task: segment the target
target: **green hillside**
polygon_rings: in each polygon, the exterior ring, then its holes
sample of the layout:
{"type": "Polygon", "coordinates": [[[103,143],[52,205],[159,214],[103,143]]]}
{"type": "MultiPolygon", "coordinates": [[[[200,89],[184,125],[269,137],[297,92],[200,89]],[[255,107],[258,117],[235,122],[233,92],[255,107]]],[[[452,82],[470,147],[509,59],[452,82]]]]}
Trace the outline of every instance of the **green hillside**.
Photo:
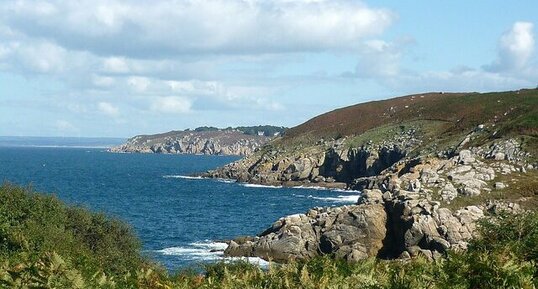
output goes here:
{"type": "Polygon", "coordinates": [[[392,125],[421,120],[426,120],[447,122],[446,133],[456,132],[485,123],[503,123],[498,129],[505,133],[516,132],[537,136],[538,118],[538,89],[524,89],[516,91],[484,93],[429,93],[412,95],[379,101],[364,103],[339,109],[323,114],[287,131],[285,137],[289,139],[308,134],[318,137],[327,137],[357,135],[374,128],[386,125],[392,125]]]}
{"type": "Polygon", "coordinates": [[[344,137],[358,137],[358,139],[350,140],[355,147],[361,145],[361,139],[366,141],[376,137],[383,138],[382,132],[392,133],[411,128],[418,129],[420,133],[435,141],[427,145],[451,143],[455,138],[468,133],[480,125],[484,125],[484,132],[478,142],[483,142],[489,139],[516,136],[525,138],[524,143],[529,150],[538,153],[538,89],[523,89],[516,91],[481,93],[428,93],[412,95],[379,101],[364,103],[335,110],[316,117],[300,125],[288,130],[281,142],[274,145],[301,144],[312,144],[321,139],[336,139],[344,137]]]}

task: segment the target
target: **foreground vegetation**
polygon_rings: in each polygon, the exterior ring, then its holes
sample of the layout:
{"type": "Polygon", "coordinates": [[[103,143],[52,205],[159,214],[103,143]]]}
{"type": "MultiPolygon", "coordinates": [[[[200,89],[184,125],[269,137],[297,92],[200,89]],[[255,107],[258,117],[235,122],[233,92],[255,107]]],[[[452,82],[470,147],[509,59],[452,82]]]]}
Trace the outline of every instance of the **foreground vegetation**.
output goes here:
{"type": "Polygon", "coordinates": [[[0,187],[0,288],[536,288],[538,284],[538,214],[501,215],[481,224],[482,238],[474,240],[466,252],[452,252],[442,260],[430,261],[420,257],[409,261],[387,261],[372,259],[355,264],[351,264],[326,257],[303,262],[293,262],[283,265],[273,264],[266,270],[243,262],[210,264],[204,267],[204,275],[195,270],[180,272],[172,275],[141,256],[139,242],[134,236],[130,228],[121,222],[83,209],[66,206],[54,197],[34,193],[29,189],[6,184],[0,187]]]}

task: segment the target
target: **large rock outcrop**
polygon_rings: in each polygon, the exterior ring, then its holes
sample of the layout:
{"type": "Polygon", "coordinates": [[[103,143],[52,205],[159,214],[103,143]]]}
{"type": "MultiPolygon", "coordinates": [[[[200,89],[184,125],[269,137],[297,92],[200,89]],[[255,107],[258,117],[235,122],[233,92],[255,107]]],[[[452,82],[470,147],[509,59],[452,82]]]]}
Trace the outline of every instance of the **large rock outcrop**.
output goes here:
{"type": "Polygon", "coordinates": [[[322,254],[334,253],[338,256],[352,260],[360,259],[367,256],[376,255],[383,246],[383,240],[386,234],[385,224],[387,220],[383,206],[379,203],[360,206],[348,206],[333,208],[315,208],[304,214],[299,214],[285,217],[280,219],[258,237],[251,240],[231,241],[224,254],[230,256],[253,256],[280,261],[310,258],[322,254]]]}
{"type": "Polygon", "coordinates": [[[504,159],[486,161],[478,153],[481,149],[460,151],[448,160],[435,157],[403,160],[384,170],[377,176],[366,178],[364,182],[368,188],[362,188],[362,194],[357,203],[349,206],[322,208],[313,208],[306,213],[289,216],[279,219],[257,237],[231,240],[224,254],[228,256],[252,256],[279,261],[285,261],[293,259],[305,259],[327,254],[350,261],[355,261],[374,256],[384,258],[408,258],[421,254],[429,258],[436,258],[450,250],[465,250],[469,240],[477,235],[476,225],[478,221],[486,216],[488,211],[495,213],[501,210],[520,211],[518,204],[498,202],[480,203],[453,208],[445,207],[457,198],[471,198],[497,190],[507,189],[507,185],[495,180],[500,175],[521,172],[521,167],[504,159]]]}
{"type": "MultiPolygon", "coordinates": [[[[466,250],[469,240],[477,235],[477,222],[485,216],[486,211],[495,210],[500,204],[471,205],[455,210],[440,207],[440,203],[422,198],[412,192],[402,191],[392,194],[387,192],[383,194],[380,190],[366,190],[356,205],[325,208],[313,208],[306,213],[283,217],[274,223],[257,237],[232,240],[223,254],[233,257],[258,257],[279,262],[305,259],[327,254],[350,261],[357,261],[371,257],[390,258],[408,258],[421,254],[428,258],[436,258],[443,255],[449,250],[466,250]]],[[[503,210],[520,210],[516,204],[504,205],[503,210]]]]}

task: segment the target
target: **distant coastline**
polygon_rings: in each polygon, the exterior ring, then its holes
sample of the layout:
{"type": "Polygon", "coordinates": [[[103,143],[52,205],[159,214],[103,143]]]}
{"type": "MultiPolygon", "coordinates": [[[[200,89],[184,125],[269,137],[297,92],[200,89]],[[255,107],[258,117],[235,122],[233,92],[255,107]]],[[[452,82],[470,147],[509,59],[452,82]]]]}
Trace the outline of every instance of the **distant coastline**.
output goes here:
{"type": "Polygon", "coordinates": [[[83,148],[106,149],[122,143],[126,141],[126,138],[109,138],[87,137],[46,137],[24,136],[0,136],[0,147],[11,147],[54,148],[83,148]]]}

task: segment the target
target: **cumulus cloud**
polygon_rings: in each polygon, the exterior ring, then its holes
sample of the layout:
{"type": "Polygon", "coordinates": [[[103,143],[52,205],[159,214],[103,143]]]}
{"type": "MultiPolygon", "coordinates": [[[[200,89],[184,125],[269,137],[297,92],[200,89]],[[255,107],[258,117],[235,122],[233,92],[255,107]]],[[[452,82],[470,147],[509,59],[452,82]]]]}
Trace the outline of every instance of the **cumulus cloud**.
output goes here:
{"type": "Polygon", "coordinates": [[[18,41],[12,41],[0,47],[0,59],[4,58],[10,67],[14,68],[20,71],[27,71],[37,73],[49,74],[52,73],[59,73],[65,70],[67,65],[66,60],[68,52],[61,47],[46,41],[36,41],[31,44],[33,45],[25,45],[18,41]]]}
{"type": "Polygon", "coordinates": [[[484,67],[486,70],[495,72],[512,71],[524,69],[529,65],[529,61],[534,52],[535,44],[533,29],[533,23],[527,22],[516,22],[509,31],[505,32],[500,39],[498,49],[498,59],[492,64],[484,67]]]}
{"type": "Polygon", "coordinates": [[[192,104],[191,100],[183,97],[171,96],[167,96],[165,97],[157,97],[151,105],[151,110],[157,112],[161,113],[176,114],[182,114],[190,112],[192,104]]]}
{"type": "Polygon", "coordinates": [[[119,115],[119,109],[111,103],[121,103],[123,117],[132,109],[138,112],[148,111],[170,113],[182,113],[194,111],[252,110],[275,111],[286,109],[282,103],[275,99],[275,86],[286,86],[285,80],[266,81],[267,74],[263,68],[253,73],[239,70],[229,73],[226,69],[242,65],[271,66],[284,64],[305,52],[347,52],[361,50],[365,39],[379,35],[388,28],[396,16],[388,10],[370,7],[359,1],[345,0],[270,0],[210,0],[206,1],[166,0],[155,2],[112,0],[84,0],[75,2],[50,0],[34,1],[21,0],[0,4],[0,36],[4,41],[0,45],[0,70],[19,73],[24,76],[34,73],[49,76],[47,80],[63,88],[65,102],[86,107],[86,113],[99,113],[113,117],[119,115]]]}
{"type": "Polygon", "coordinates": [[[44,37],[71,49],[90,51],[95,54],[109,56],[122,55],[134,58],[157,58],[188,53],[192,54],[209,53],[227,54],[248,53],[275,53],[301,51],[319,51],[335,49],[354,49],[361,38],[380,34],[394,21],[394,14],[387,10],[368,7],[361,2],[346,0],[292,1],[270,0],[225,0],[191,1],[187,0],[171,1],[112,1],[98,0],[34,2],[21,0],[4,5],[0,13],[10,27],[31,37],[44,37]]]}
{"type": "Polygon", "coordinates": [[[130,72],[130,69],[125,59],[121,57],[109,57],[111,58],[106,58],[103,62],[103,68],[104,72],[111,73],[120,73],[118,74],[126,73],[130,72]]]}
{"type": "Polygon", "coordinates": [[[437,71],[419,70],[409,66],[408,40],[388,41],[384,33],[395,21],[396,15],[389,10],[370,6],[359,0],[211,0],[203,1],[181,0],[145,1],[135,0],[88,0],[72,1],[50,0],[3,1],[0,5],[0,72],[18,76],[21,84],[14,84],[12,99],[24,94],[32,95],[19,103],[33,103],[38,99],[54,112],[62,111],[66,115],[49,118],[49,129],[61,129],[75,133],[79,127],[99,126],[91,122],[105,115],[113,118],[115,124],[124,119],[130,125],[125,129],[137,134],[134,122],[159,127],[163,116],[169,123],[210,124],[246,120],[293,125],[316,112],[357,100],[352,96],[368,94],[363,84],[379,87],[391,94],[429,90],[491,90],[536,85],[538,70],[535,65],[533,23],[517,22],[499,38],[498,58],[483,62],[491,65],[476,68],[459,66],[453,69],[435,66],[437,71]],[[322,97],[324,93],[344,97],[328,101],[322,97]],[[57,117],[72,120],[73,124],[63,121],[55,122],[57,117]],[[302,103],[301,108],[293,107],[290,103],[302,103]],[[348,71],[342,78],[341,71],[348,71]]]}
{"type": "Polygon", "coordinates": [[[356,67],[354,77],[366,78],[389,77],[398,75],[400,72],[400,63],[402,48],[401,46],[381,40],[371,40],[366,42],[364,47],[361,52],[359,61],[356,67]]]}
{"type": "Polygon", "coordinates": [[[498,58],[491,64],[476,68],[460,65],[448,70],[437,70],[417,71],[410,67],[401,67],[407,40],[403,43],[374,40],[366,41],[366,45],[362,49],[355,71],[344,73],[345,77],[374,79],[383,86],[394,90],[411,93],[419,91],[480,91],[507,90],[522,87],[533,87],[538,77],[538,68],[532,62],[535,45],[533,30],[534,24],[527,22],[515,22],[510,29],[500,36],[498,48],[498,58]]]}
{"type": "Polygon", "coordinates": [[[108,102],[99,102],[97,106],[99,111],[104,114],[111,117],[115,117],[119,116],[119,109],[115,106],[108,102]]]}

